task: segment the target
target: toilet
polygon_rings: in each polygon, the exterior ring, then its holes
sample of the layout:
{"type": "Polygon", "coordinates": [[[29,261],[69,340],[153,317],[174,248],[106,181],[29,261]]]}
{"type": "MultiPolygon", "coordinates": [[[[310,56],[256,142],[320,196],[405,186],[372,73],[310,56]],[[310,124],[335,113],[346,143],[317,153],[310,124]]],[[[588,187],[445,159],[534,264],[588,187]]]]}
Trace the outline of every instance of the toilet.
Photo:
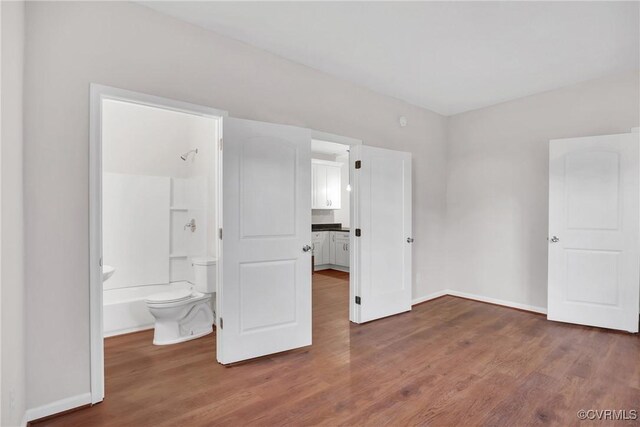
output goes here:
{"type": "Polygon", "coordinates": [[[147,307],[155,319],[154,345],[163,345],[174,344],[198,338],[207,335],[213,331],[214,316],[210,301],[215,292],[216,284],[217,262],[214,258],[206,257],[204,258],[193,258],[192,263],[195,278],[193,287],[189,289],[174,290],[150,295],[146,300],[147,307]]]}

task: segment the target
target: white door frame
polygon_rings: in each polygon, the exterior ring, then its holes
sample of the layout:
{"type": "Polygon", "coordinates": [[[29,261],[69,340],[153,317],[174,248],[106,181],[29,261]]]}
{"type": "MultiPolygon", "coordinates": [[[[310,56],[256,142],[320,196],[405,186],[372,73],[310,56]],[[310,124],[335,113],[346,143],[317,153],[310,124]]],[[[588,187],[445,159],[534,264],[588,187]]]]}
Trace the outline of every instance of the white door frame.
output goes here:
{"type": "MultiPolygon", "coordinates": [[[[349,320],[355,323],[359,323],[359,312],[356,308],[355,297],[358,293],[357,285],[358,281],[356,264],[358,257],[355,256],[357,250],[359,250],[358,241],[355,237],[354,232],[356,225],[356,215],[358,208],[355,203],[356,199],[355,196],[357,189],[357,180],[356,176],[351,176],[351,164],[355,161],[350,154],[349,159],[349,172],[351,188],[350,194],[349,213],[350,220],[349,245],[350,250],[349,253],[350,260],[349,264],[349,320]]],[[[342,144],[351,147],[363,144],[362,140],[337,135],[321,131],[311,130],[311,135],[312,139],[342,144]]],[[[311,230],[308,231],[311,235],[311,230]]]]}
{"type": "MultiPolygon", "coordinates": [[[[89,279],[90,293],[89,302],[90,320],[90,388],[92,404],[100,402],[104,399],[104,358],[102,269],[101,265],[102,253],[102,131],[101,123],[102,117],[102,100],[117,100],[152,107],[212,118],[218,121],[218,134],[222,138],[222,119],[229,115],[226,111],[156,96],[116,88],[92,83],[90,87],[90,131],[89,192],[89,233],[90,237],[89,248],[89,257],[90,275],[89,279]]],[[[222,172],[221,166],[217,172],[219,176],[222,172]]],[[[221,155],[217,163],[221,164],[221,155]]],[[[221,215],[218,220],[222,220],[221,215]]]]}

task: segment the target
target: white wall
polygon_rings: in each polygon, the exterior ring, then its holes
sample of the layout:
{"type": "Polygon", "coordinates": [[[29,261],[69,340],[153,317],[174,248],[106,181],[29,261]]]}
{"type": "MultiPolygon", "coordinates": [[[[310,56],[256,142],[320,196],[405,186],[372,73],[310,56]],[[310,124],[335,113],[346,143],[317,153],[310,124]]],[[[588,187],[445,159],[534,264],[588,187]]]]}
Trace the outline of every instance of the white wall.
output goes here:
{"type": "Polygon", "coordinates": [[[447,175],[447,243],[446,262],[448,287],[456,291],[546,309],[547,285],[548,173],[548,143],[549,139],[630,132],[631,128],[639,125],[640,79],[637,72],[593,81],[449,117],[449,137],[447,175]]]}
{"type": "Polygon", "coordinates": [[[1,200],[1,296],[1,335],[2,339],[1,356],[1,409],[0,426],[14,426],[22,423],[25,412],[26,401],[25,374],[25,293],[24,270],[23,179],[23,110],[24,12],[25,7],[23,2],[1,2],[1,86],[2,90],[1,105],[1,200]]]}
{"type": "Polygon", "coordinates": [[[171,210],[170,212],[171,181],[170,177],[104,173],[102,184],[102,202],[103,264],[115,267],[115,272],[111,278],[102,284],[104,290],[145,285],[166,284],[170,282],[171,225],[171,210]]]}
{"type": "Polygon", "coordinates": [[[206,117],[107,99],[103,104],[102,126],[103,148],[103,164],[104,172],[138,175],[159,176],[186,178],[198,175],[207,175],[213,157],[212,150],[215,132],[215,121],[206,117]],[[183,161],[179,156],[194,148],[198,148],[200,152],[196,156],[191,155],[187,161],[183,161]]]}
{"type": "Polygon", "coordinates": [[[25,186],[28,318],[27,363],[28,406],[32,408],[89,392],[89,365],[88,166],[89,83],[94,82],[227,110],[232,116],[305,127],[364,140],[364,144],[412,152],[414,177],[414,298],[442,289],[445,192],[445,117],[375,93],[257,49],[164,16],[138,5],[121,2],[28,2],[27,7],[25,98],[25,186]],[[400,128],[396,119],[402,115],[408,118],[409,126],[400,128]]]}

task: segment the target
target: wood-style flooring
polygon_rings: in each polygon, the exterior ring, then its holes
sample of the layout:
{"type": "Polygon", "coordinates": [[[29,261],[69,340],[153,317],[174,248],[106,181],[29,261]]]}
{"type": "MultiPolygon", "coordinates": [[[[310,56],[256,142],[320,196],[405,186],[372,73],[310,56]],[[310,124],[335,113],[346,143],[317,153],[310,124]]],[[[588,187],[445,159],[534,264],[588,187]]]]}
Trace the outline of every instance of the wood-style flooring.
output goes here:
{"type": "Polygon", "coordinates": [[[640,410],[640,340],[637,335],[551,322],[544,316],[448,296],[416,306],[411,312],[361,325],[348,323],[348,275],[329,270],[313,274],[313,346],[229,367],[220,366],[215,360],[215,335],[172,346],[153,346],[151,330],[105,340],[106,398],[101,404],[40,422],[37,426],[226,426],[391,425],[458,426],[583,425],[639,425],[640,421],[580,421],[575,413],[582,409],[640,410]]]}

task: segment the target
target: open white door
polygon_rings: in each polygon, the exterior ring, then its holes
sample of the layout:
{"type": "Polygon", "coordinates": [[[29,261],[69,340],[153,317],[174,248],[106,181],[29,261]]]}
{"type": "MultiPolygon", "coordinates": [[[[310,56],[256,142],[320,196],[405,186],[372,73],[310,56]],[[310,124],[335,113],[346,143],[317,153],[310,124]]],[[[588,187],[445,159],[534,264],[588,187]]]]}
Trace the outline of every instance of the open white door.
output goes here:
{"type": "Polygon", "coordinates": [[[412,223],[411,154],[407,153],[365,146],[353,146],[350,158],[354,195],[352,232],[351,237],[354,249],[351,261],[351,271],[355,285],[356,296],[351,303],[355,322],[361,323],[411,310],[412,286],[412,223]]]}
{"type": "Polygon", "coordinates": [[[220,363],[227,364],[304,346],[311,345],[311,254],[310,250],[311,230],[311,177],[310,131],[306,129],[238,119],[224,118],[222,201],[223,205],[222,254],[222,282],[218,287],[219,328],[217,338],[217,358],[220,363]]]}
{"type": "Polygon", "coordinates": [[[639,188],[639,134],[625,134],[554,140],[550,141],[550,165],[548,318],[552,320],[638,332],[640,291],[639,188]]]}

